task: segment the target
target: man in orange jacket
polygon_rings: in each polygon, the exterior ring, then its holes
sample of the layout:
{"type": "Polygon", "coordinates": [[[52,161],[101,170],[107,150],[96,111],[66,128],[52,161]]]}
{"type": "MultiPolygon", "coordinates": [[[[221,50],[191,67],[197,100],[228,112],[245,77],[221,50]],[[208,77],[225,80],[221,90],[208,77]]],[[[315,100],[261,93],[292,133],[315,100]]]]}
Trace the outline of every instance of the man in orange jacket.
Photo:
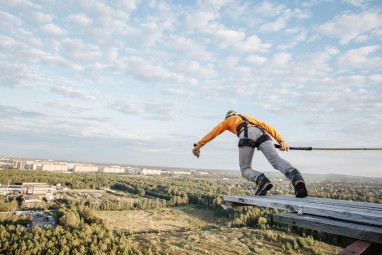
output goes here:
{"type": "Polygon", "coordinates": [[[239,162],[242,175],[245,178],[256,183],[257,187],[255,195],[264,196],[273,186],[267,177],[261,172],[252,169],[252,161],[255,148],[261,151],[273,167],[283,173],[291,182],[294,188],[296,197],[304,198],[308,195],[304,180],[298,170],[290,163],[279,156],[272,141],[271,136],[280,144],[280,149],[284,151],[288,151],[289,147],[273,127],[250,116],[238,114],[235,111],[231,110],[226,113],[225,120],[220,123],[210,132],[198,142],[194,146],[192,153],[199,158],[200,154],[200,150],[204,145],[212,140],[223,132],[227,130],[235,134],[239,137],[239,162]]]}

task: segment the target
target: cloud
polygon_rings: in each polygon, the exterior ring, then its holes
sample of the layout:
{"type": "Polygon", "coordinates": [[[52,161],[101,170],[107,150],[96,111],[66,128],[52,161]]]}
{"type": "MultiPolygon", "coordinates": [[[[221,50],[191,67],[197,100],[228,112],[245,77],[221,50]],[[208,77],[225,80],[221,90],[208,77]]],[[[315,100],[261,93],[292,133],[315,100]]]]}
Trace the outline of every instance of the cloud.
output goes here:
{"type": "Polygon", "coordinates": [[[69,15],[67,19],[69,23],[71,23],[76,26],[85,27],[86,27],[92,24],[93,23],[93,19],[87,16],[86,14],[82,13],[76,13],[78,14],[69,15]]]}
{"type": "Polygon", "coordinates": [[[147,118],[151,119],[164,120],[162,121],[171,120],[177,118],[177,113],[178,105],[176,102],[172,102],[159,100],[148,100],[144,102],[144,108],[147,118]]]}
{"type": "Polygon", "coordinates": [[[262,2],[256,9],[255,13],[262,15],[272,17],[280,15],[286,8],[284,5],[276,5],[272,3],[268,2],[262,2]]]}
{"type": "Polygon", "coordinates": [[[272,59],[274,65],[279,65],[277,66],[285,65],[289,63],[292,57],[293,56],[289,53],[283,52],[279,53],[274,54],[273,59],[273,61],[272,59]]]}
{"type": "Polygon", "coordinates": [[[209,60],[212,58],[212,54],[207,50],[204,47],[204,46],[197,42],[189,38],[188,38],[181,36],[173,35],[170,39],[169,44],[170,42],[171,47],[168,48],[177,52],[178,52],[184,56],[191,59],[200,60],[209,60]]]}
{"type": "Polygon", "coordinates": [[[262,43],[260,38],[256,35],[251,35],[244,40],[234,43],[234,48],[239,51],[242,52],[255,52],[259,51],[260,52],[264,52],[270,49],[271,48],[271,44],[269,43],[262,43]]]}
{"type": "Polygon", "coordinates": [[[217,18],[217,14],[215,12],[211,11],[200,10],[196,10],[196,11],[189,13],[191,14],[186,15],[185,20],[187,28],[192,30],[193,29],[201,29],[203,30],[207,25],[209,28],[210,23],[216,19],[217,18]]]}
{"type": "Polygon", "coordinates": [[[23,23],[21,19],[9,13],[2,11],[0,11],[0,27],[1,31],[7,31],[11,32],[14,29],[19,26],[23,23]]]}
{"type": "Polygon", "coordinates": [[[31,47],[25,43],[17,41],[12,38],[0,35],[0,50],[2,50],[5,56],[8,60],[13,59],[17,59],[18,61],[27,62],[36,62],[36,60],[40,57],[45,55],[45,52],[39,49],[38,49],[31,47]]]}
{"type": "Polygon", "coordinates": [[[44,77],[40,76],[38,69],[34,66],[20,64],[4,63],[0,62],[0,87],[19,88],[23,87],[24,88],[29,88],[36,87],[37,84],[40,84],[44,77]]]}
{"type": "Polygon", "coordinates": [[[5,119],[12,119],[21,117],[26,118],[37,118],[45,116],[45,115],[39,112],[33,111],[26,111],[20,108],[12,106],[6,105],[0,105],[0,116],[5,119]]]}
{"type": "Polygon", "coordinates": [[[53,19],[54,18],[53,15],[45,13],[41,11],[30,11],[32,12],[28,12],[27,17],[28,21],[31,22],[39,24],[50,23],[53,19]]]}
{"type": "Polygon", "coordinates": [[[215,37],[218,41],[219,45],[224,48],[236,42],[241,41],[244,39],[245,39],[245,33],[241,31],[237,31],[235,30],[229,29],[222,27],[216,27],[218,28],[212,30],[211,33],[211,35],[215,37]]]}
{"type": "Polygon", "coordinates": [[[346,44],[360,36],[373,31],[374,29],[381,28],[382,24],[382,17],[381,13],[372,11],[365,11],[358,14],[347,14],[336,17],[332,20],[319,26],[319,31],[325,35],[337,38],[339,39],[341,44],[346,44]]]}
{"type": "Polygon", "coordinates": [[[125,114],[132,115],[137,115],[147,119],[164,120],[174,120],[177,116],[177,111],[179,107],[178,103],[174,102],[155,99],[144,99],[144,100],[137,98],[128,98],[130,99],[119,100],[109,103],[107,107],[125,114]]]}
{"type": "Polygon", "coordinates": [[[168,82],[183,83],[187,81],[183,76],[169,71],[161,66],[153,65],[144,59],[140,57],[130,57],[125,61],[128,69],[128,73],[131,73],[135,77],[139,79],[144,81],[148,81],[157,83],[164,82],[168,82]]]}
{"type": "Polygon", "coordinates": [[[267,62],[267,58],[261,56],[255,55],[249,55],[246,59],[248,62],[256,65],[261,65],[267,62]]]}
{"type": "Polygon", "coordinates": [[[277,18],[275,21],[264,24],[260,27],[261,32],[262,31],[271,32],[275,32],[279,31],[284,28],[285,28],[287,23],[292,16],[290,10],[285,10],[287,11],[284,11],[283,15],[277,18]]]}
{"type": "Polygon", "coordinates": [[[192,91],[181,89],[172,88],[162,89],[162,93],[166,95],[171,95],[181,97],[189,97],[194,94],[192,91]]]}
{"type": "Polygon", "coordinates": [[[367,7],[369,0],[341,0],[346,3],[347,3],[356,7],[360,7],[363,8],[367,7]]]}
{"type": "Polygon", "coordinates": [[[74,60],[80,63],[93,62],[99,59],[102,55],[102,53],[98,45],[87,43],[82,40],[78,39],[66,39],[62,44],[62,52],[61,54],[67,58],[74,60]]]}
{"type": "Polygon", "coordinates": [[[70,98],[79,99],[92,100],[96,98],[88,93],[90,92],[80,90],[67,86],[58,85],[51,88],[52,93],[53,92],[70,98]]]}
{"type": "Polygon", "coordinates": [[[137,100],[118,100],[108,104],[108,106],[109,108],[120,112],[126,114],[138,115],[142,113],[141,112],[138,102],[135,101],[137,100]]]}
{"type": "Polygon", "coordinates": [[[371,46],[360,47],[362,48],[353,49],[346,51],[338,60],[338,64],[344,67],[348,67],[352,68],[361,69],[368,68],[373,69],[377,69],[382,67],[382,57],[380,57],[380,54],[375,54],[376,52],[380,52],[380,45],[369,45],[371,46]]]}
{"type": "Polygon", "coordinates": [[[50,36],[59,38],[60,37],[64,37],[69,33],[64,29],[63,29],[58,26],[54,24],[50,23],[50,24],[43,25],[40,29],[43,33],[50,36]]]}
{"type": "Polygon", "coordinates": [[[53,108],[64,111],[64,112],[77,113],[75,114],[81,113],[92,110],[92,108],[83,106],[77,105],[73,103],[67,103],[63,101],[57,100],[52,100],[44,103],[43,104],[44,107],[53,108]]]}
{"type": "Polygon", "coordinates": [[[382,83],[382,74],[373,74],[375,75],[370,75],[369,78],[371,81],[376,82],[382,83]]]}
{"type": "MultiPolygon", "coordinates": [[[[297,8],[298,9],[288,9],[284,8],[280,8],[275,12],[274,16],[278,16],[275,20],[264,24],[260,26],[260,30],[266,32],[277,32],[287,27],[288,21],[289,21],[293,18],[300,19],[305,19],[310,17],[310,13],[307,12],[297,8]]],[[[271,3],[269,6],[272,7],[271,3]]],[[[274,15],[269,15],[272,16],[274,15]]]]}
{"type": "Polygon", "coordinates": [[[187,61],[180,63],[178,67],[181,72],[196,76],[199,78],[210,78],[216,76],[216,72],[214,68],[214,66],[215,65],[198,62],[200,61],[190,60],[192,61],[187,61]]]}

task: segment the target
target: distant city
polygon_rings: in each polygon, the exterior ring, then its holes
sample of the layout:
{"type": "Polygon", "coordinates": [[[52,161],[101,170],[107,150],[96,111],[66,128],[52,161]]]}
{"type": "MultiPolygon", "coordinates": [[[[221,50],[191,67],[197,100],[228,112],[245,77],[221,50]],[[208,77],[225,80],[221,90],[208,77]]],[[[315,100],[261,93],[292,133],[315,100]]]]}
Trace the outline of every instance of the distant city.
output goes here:
{"type": "MultiPolygon", "coordinates": [[[[177,175],[188,175],[197,170],[190,170],[186,171],[161,169],[144,167],[132,166],[107,165],[103,164],[79,163],[67,162],[63,161],[45,160],[24,160],[16,159],[0,158],[0,169],[2,168],[27,170],[59,172],[68,173],[82,173],[86,172],[101,173],[130,174],[131,175],[160,175],[164,174],[177,175]]],[[[198,171],[198,174],[206,175],[209,172],[198,171]]]]}

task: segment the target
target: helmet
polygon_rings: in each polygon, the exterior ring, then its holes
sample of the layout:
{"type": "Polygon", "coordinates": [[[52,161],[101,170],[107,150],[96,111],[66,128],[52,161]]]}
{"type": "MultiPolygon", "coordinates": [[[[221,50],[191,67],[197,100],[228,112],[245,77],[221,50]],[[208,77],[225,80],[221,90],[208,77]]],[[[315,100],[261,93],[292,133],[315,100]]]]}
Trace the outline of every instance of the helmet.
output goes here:
{"type": "Polygon", "coordinates": [[[237,114],[235,111],[231,110],[230,110],[226,113],[225,118],[226,119],[234,115],[238,115],[237,114]]]}

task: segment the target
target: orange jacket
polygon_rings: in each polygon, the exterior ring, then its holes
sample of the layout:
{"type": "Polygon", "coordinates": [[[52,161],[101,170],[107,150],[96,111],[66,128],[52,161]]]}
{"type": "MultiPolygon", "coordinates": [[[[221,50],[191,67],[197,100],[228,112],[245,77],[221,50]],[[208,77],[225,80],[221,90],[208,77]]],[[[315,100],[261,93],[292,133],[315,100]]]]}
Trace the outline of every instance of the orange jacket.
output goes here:
{"type": "MultiPolygon", "coordinates": [[[[196,144],[200,147],[202,147],[206,144],[225,131],[228,130],[234,134],[236,134],[236,129],[243,121],[243,119],[238,115],[234,115],[224,120],[220,123],[211,131],[196,144]]],[[[284,140],[283,139],[277,132],[274,128],[267,124],[251,117],[251,116],[243,114],[242,116],[243,116],[249,121],[260,127],[269,134],[279,143],[284,140]]],[[[248,127],[253,126],[255,126],[251,124],[248,124],[248,127]]]]}

